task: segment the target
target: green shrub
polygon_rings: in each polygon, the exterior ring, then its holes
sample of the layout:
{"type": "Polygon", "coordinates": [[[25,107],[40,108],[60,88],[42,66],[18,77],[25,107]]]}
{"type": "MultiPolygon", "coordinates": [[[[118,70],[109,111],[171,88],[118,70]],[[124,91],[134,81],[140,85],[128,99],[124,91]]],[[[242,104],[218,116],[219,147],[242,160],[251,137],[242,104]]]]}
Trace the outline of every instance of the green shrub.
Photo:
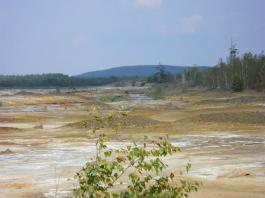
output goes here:
{"type": "Polygon", "coordinates": [[[153,99],[157,100],[158,99],[162,99],[164,94],[163,93],[161,87],[157,85],[157,86],[154,87],[153,90],[150,95],[153,99]]]}
{"type": "Polygon", "coordinates": [[[232,91],[236,92],[240,92],[243,91],[244,87],[243,82],[240,78],[239,76],[235,76],[233,79],[232,86],[232,91]]]}
{"type": "Polygon", "coordinates": [[[144,87],[146,83],[145,82],[141,82],[140,86],[143,87],[144,87]]]}
{"type": "MultiPolygon", "coordinates": [[[[141,145],[133,144],[124,148],[116,150],[109,148],[106,143],[110,138],[105,134],[99,134],[99,135],[96,141],[96,151],[95,158],[88,162],[86,164],[76,175],[79,182],[79,187],[74,190],[74,196],[81,198],[89,197],[90,198],[134,198],[151,197],[155,198],[160,197],[184,198],[189,196],[192,191],[198,191],[199,183],[190,181],[183,179],[177,179],[175,172],[168,173],[164,172],[168,165],[163,162],[163,157],[168,156],[180,151],[180,149],[172,145],[167,138],[160,138],[157,140],[151,142],[145,137],[144,141],[141,145]],[[128,184],[126,189],[118,191],[113,190],[115,186],[122,183],[121,178],[125,179],[128,184]]],[[[94,123],[94,121],[102,123],[101,127],[96,127],[92,129],[94,133],[103,128],[105,122],[111,122],[116,114],[110,114],[104,117],[97,113],[91,117],[91,120],[83,121],[83,125],[88,125],[89,122],[94,123]]],[[[187,174],[192,166],[189,163],[186,167],[187,174]]],[[[123,112],[120,116],[127,117],[127,113],[123,112]]]]}

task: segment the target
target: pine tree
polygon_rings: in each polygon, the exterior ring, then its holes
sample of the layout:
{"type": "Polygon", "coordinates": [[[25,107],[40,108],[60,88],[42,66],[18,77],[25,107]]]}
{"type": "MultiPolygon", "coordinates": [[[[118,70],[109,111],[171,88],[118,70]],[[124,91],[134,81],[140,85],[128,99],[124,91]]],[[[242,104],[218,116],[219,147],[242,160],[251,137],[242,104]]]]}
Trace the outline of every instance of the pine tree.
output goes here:
{"type": "Polygon", "coordinates": [[[243,91],[244,87],[243,82],[240,78],[239,76],[234,76],[232,84],[232,90],[235,92],[239,92],[243,91]]]}

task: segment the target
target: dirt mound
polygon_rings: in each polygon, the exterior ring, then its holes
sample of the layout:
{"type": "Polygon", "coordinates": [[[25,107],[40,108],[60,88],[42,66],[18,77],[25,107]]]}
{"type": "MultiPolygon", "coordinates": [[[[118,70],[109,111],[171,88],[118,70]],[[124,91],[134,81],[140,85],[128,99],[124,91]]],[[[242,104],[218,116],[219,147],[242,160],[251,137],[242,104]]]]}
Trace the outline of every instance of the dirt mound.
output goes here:
{"type": "Polygon", "coordinates": [[[43,94],[37,93],[26,91],[20,91],[18,92],[17,92],[13,95],[26,96],[39,96],[43,94]]]}
{"type": "Polygon", "coordinates": [[[238,104],[255,103],[259,102],[264,103],[265,101],[265,96],[240,96],[242,97],[229,98],[225,98],[209,99],[200,101],[195,104],[200,104],[204,105],[205,104],[220,104],[227,103],[234,104],[238,104]]]}
{"type": "Polygon", "coordinates": [[[162,122],[151,119],[140,116],[132,116],[130,117],[125,121],[127,125],[127,126],[132,127],[148,127],[154,125],[160,124],[162,122]]]}
{"type": "Polygon", "coordinates": [[[82,126],[81,122],[82,121],[78,122],[69,123],[58,128],[85,128],[83,127],[82,126]]]}
{"type": "Polygon", "coordinates": [[[217,113],[201,114],[197,116],[190,118],[190,119],[198,121],[213,122],[230,122],[252,124],[265,124],[265,112],[233,112],[229,113],[217,113]]]}
{"type": "MultiPolygon", "coordinates": [[[[112,127],[116,126],[119,123],[121,123],[122,128],[130,128],[134,127],[135,128],[144,127],[148,127],[159,124],[162,122],[158,121],[140,116],[129,116],[128,118],[124,119],[115,119],[110,123],[107,124],[107,126],[111,128],[112,127]]],[[[84,128],[81,124],[81,122],[77,122],[73,123],[67,124],[59,128],[84,128]]],[[[92,123],[93,126],[97,125],[96,123],[92,123]]],[[[90,125],[90,123],[89,122],[88,125],[88,129],[90,125]]]]}
{"type": "Polygon", "coordinates": [[[229,178],[233,178],[240,177],[248,176],[252,175],[251,172],[243,169],[235,169],[230,172],[228,172],[224,174],[219,176],[221,178],[225,177],[229,178]]]}
{"type": "Polygon", "coordinates": [[[17,131],[21,131],[21,129],[12,127],[0,127],[0,133],[6,133],[14,131],[14,132],[17,131]]]}
{"type": "Polygon", "coordinates": [[[3,146],[1,145],[5,146],[16,145],[16,143],[9,141],[0,141],[0,145],[3,146]]]}
{"type": "Polygon", "coordinates": [[[2,155],[13,154],[14,152],[9,149],[7,149],[3,151],[0,151],[0,155],[2,155]]]}
{"type": "Polygon", "coordinates": [[[43,129],[43,124],[41,123],[39,123],[35,125],[34,128],[35,129],[43,129]]]}

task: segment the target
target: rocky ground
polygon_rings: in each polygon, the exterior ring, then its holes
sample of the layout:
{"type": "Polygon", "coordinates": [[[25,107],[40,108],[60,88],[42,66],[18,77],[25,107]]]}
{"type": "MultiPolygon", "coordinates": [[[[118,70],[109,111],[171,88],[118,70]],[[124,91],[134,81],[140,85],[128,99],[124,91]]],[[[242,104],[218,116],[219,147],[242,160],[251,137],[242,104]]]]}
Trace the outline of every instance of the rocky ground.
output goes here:
{"type": "Polygon", "coordinates": [[[129,116],[126,127],[121,128],[118,134],[109,130],[105,131],[112,137],[111,146],[119,148],[133,141],[140,141],[144,135],[154,138],[168,134],[173,144],[182,147],[182,152],[176,155],[166,159],[170,169],[178,171],[187,163],[192,163],[192,169],[188,177],[203,183],[198,193],[191,194],[193,198],[218,197],[265,197],[265,97],[264,93],[246,92],[237,94],[228,92],[217,92],[201,90],[188,91],[184,93],[176,89],[159,100],[154,100],[142,94],[146,92],[145,90],[99,88],[101,89],[63,90],[59,93],[54,90],[0,90],[0,197],[71,197],[71,191],[77,184],[74,175],[95,152],[94,141],[95,136],[86,129],[80,126],[80,121],[88,118],[91,105],[97,105],[103,113],[124,109],[129,112],[129,116]]]}

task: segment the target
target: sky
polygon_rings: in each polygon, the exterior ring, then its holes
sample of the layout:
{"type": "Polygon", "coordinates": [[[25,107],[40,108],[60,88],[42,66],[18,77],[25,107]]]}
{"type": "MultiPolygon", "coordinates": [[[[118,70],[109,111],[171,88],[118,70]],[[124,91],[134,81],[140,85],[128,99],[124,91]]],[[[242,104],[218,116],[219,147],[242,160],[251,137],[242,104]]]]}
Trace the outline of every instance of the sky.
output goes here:
{"type": "Polygon", "coordinates": [[[162,64],[188,66],[193,65],[212,66],[216,64],[220,58],[226,58],[232,37],[240,53],[248,52],[259,53],[265,49],[265,0],[259,0],[0,0],[0,74],[64,73],[70,75],[80,74],[84,72],[126,65],[135,65],[162,64]]]}

